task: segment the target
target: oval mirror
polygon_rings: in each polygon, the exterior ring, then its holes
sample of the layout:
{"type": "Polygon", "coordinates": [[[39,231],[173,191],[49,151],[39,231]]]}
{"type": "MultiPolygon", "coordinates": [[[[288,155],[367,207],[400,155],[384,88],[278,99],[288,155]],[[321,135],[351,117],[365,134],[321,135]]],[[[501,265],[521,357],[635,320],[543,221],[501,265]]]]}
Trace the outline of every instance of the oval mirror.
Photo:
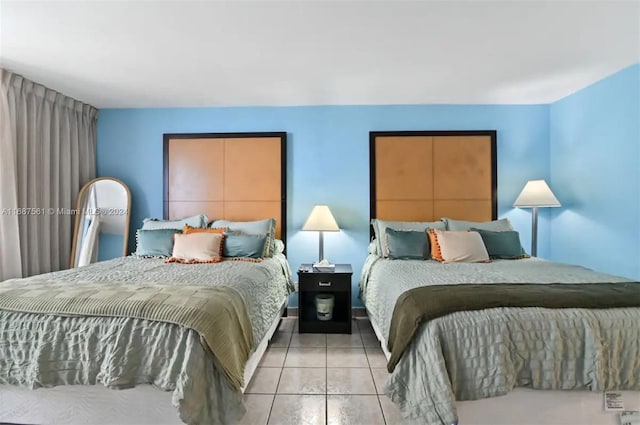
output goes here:
{"type": "Polygon", "coordinates": [[[130,216],[130,204],[131,196],[128,187],[121,181],[114,178],[104,177],[95,179],[85,184],[79,193],[77,205],[74,233],[71,255],[71,268],[79,267],[95,262],[127,255],[127,250],[130,216]]]}

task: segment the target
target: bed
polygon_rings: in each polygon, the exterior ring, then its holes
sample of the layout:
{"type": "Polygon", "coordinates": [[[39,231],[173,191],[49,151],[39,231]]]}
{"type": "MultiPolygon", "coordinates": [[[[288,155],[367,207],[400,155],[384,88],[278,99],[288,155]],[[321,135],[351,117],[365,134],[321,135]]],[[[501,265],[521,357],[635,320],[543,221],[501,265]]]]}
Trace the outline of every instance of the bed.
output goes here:
{"type": "MultiPolygon", "coordinates": [[[[384,257],[384,246],[377,239],[370,245],[361,280],[361,296],[375,332],[389,361],[390,375],[384,390],[412,424],[618,424],[617,413],[604,411],[602,390],[623,391],[626,410],[640,410],[640,285],[627,279],[595,272],[584,268],[532,258],[493,261],[489,263],[442,263],[431,260],[392,260],[384,257]],[[602,288],[602,283],[627,288],[628,294],[616,308],[556,308],[499,306],[475,310],[455,310],[427,320],[402,317],[395,308],[405,313],[412,291],[431,291],[422,303],[446,304],[470,288],[469,294],[482,299],[483,286],[501,289],[519,285],[550,291],[557,285],[602,288]],[[415,328],[405,346],[399,343],[398,323],[405,321],[415,328]]],[[[496,132],[371,132],[371,215],[374,226],[388,225],[405,231],[421,222],[427,227],[437,227],[441,217],[455,217],[440,223],[443,229],[454,223],[504,225],[506,221],[497,222],[496,132]]]]}
{"type": "Polygon", "coordinates": [[[141,299],[161,299],[167,306],[160,314],[164,320],[150,320],[135,314],[66,315],[26,312],[11,308],[0,310],[0,422],[23,424],[122,424],[235,423],[245,411],[242,395],[285,311],[291,286],[291,276],[281,240],[286,240],[286,133],[255,133],[209,134],[168,134],[164,141],[164,218],[169,220],[197,214],[223,220],[225,226],[269,217],[274,219],[272,255],[261,260],[224,261],[213,264],[190,264],[168,263],[163,259],[129,256],[72,269],[1,283],[0,289],[12,288],[0,294],[6,300],[21,291],[27,294],[21,298],[37,297],[40,290],[75,290],[81,295],[93,290],[101,298],[115,298],[119,291],[129,291],[141,299]],[[198,319],[198,332],[165,314],[175,306],[194,300],[203,305],[212,304],[211,310],[198,319]]]}

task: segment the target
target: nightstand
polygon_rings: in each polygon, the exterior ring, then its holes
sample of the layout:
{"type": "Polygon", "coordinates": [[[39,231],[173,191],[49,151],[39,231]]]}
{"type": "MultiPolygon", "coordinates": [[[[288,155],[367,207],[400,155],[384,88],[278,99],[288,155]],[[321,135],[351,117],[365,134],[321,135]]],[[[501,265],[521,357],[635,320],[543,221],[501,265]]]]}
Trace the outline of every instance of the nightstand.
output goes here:
{"type": "Polygon", "coordinates": [[[335,264],[335,272],[322,272],[314,271],[311,264],[302,264],[298,270],[299,312],[299,333],[351,333],[352,310],[351,305],[351,287],[352,269],[350,264],[335,264]]]}

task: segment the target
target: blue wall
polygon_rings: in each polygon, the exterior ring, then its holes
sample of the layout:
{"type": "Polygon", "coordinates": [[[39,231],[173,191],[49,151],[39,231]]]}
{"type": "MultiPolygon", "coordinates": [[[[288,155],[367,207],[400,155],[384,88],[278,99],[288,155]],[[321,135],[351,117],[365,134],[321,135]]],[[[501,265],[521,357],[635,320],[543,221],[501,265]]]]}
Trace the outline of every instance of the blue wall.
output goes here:
{"type": "Polygon", "coordinates": [[[640,279],[640,65],[636,64],[621,71],[551,105],[550,110],[550,158],[551,186],[563,207],[552,211],[551,242],[551,257],[557,261],[579,264],[602,271],[640,279]]]}
{"type": "Polygon", "coordinates": [[[113,258],[122,256],[123,244],[124,240],[122,235],[117,235],[105,233],[101,232],[99,236],[98,261],[108,260],[113,258]]]}
{"type": "MultiPolygon", "coordinates": [[[[498,216],[510,218],[517,229],[521,231],[523,246],[530,247],[531,210],[512,209],[512,204],[527,180],[535,178],[549,178],[549,105],[523,106],[482,106],[417,105],[413,106],[356,106],[148,109],[101,109],[98,124],[98,175],[119,177],[130,187],[132,194],[132,242],[135,230],[145,217],[162,217],[163,183],[162,133],[281,131],[288,133],[288,258],[294,271],[300,263],[314,261],[317,257],[317,233],[299,231],[314,204],[325,203],[329,205],[343,232],[325,234],[325,254],[329,260],[339,263],[351,263],[354,267],[353,290],[354,306],[362,305],[357,298],[359,273],[366,256],[369,234],[369,130],[498,130],[498,216]]],[[[540,217],[538,253],[542,258],[549,255],[549,224],[546,210],[540,217]]],[[[294,295],[291,305],[298,305],[294,295]]]]}

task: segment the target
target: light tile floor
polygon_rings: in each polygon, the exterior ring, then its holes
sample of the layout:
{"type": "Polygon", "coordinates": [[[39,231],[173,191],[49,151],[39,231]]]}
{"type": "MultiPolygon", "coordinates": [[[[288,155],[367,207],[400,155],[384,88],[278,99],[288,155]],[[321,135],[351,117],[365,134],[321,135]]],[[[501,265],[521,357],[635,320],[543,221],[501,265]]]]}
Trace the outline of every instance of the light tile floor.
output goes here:
{"type": "Polygon", "coordinates": [[[245,400],[248,411],[241,421],[241,425],[394,425],[405,424],[394,404],[383,394],[382,388],[387,378],[386,360],[369,322],[366,318],[353,319],[352,334],[298,334],[297,318],[290,317],[283,320],[245,393],[245,400]]]}

